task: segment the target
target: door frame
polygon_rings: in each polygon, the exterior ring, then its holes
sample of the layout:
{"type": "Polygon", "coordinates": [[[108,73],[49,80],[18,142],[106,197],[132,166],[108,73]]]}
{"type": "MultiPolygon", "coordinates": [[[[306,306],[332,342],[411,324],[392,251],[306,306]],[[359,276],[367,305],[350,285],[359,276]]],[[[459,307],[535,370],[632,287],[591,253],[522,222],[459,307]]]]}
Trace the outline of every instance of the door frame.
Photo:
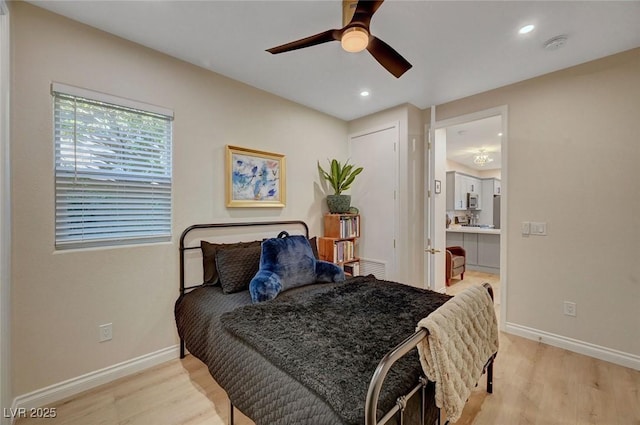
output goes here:
{"type": "Polygon", "coordinates": [[[441,219],[441,215],[435,211],[440,210],[442,206],[441,202],[446,202],[442,196],[438,197],[434,186],[437,177],[441,178],[440,185],[446,179],[441,176],[436,176],[436,168],[437,163],[436,150],[435,106],[431,106],[431,112],[430,123],[425,125],[425,137],[424,162],[426,171],[425,176],[424,221],[425,219],[424,230],[425,234],[424,241],[424,278],[423,287],[432,290],[444,292],[446,286],[438,288],[438,281],[437,277],[441,277],[436,272],[436,268],[440,262],[444,261],[444,253],[445,244],[439,247],[437,242],[436,231],[440,225],[445,225],[441,219]]]}
{"type": "MultiPolygon", "coordinates": [[[[507,210],[509,187],[508,176],[508,105],[499,106],[439,121],[435,121],[436,111],[436,106],[432,107],[430,132],[435,134],[435,130],[495,116],[501,116],[502,135],[501,146],[501,201],[500,210],[501,216],[500,249],[500,317],[499,324],[501,329],[504,329],[507,321],[507,293],[508,289],[507,272],[508,266],[507,262],[508,218],[508,210],[507,210]]],[[[425,241],[428,233],[425,228],[425,241]]],[[[430,226],[433,220],[428,220],[430,226]]],[[[434,229],[429,230],[432,234],[434,229]]],[[[425,273],[425,278],[429,278],[425,273]]]]}
{"type": "MultiPolygon", "coordinates": [[[[11,221],[10,184],[9,129],[10,105],[9,101],[10,91],[9,63],[10,59],[10,46],[9,41],[10,33],[9,10],[7,4],[4,0],[0,0],[0,404],[4,407],[12,407],[11,376],[11,360],[10,356],[11,340],[11,325],[10,321],[11,297],[11,257],[11,221]]],[[[9,424],[10,420],[3,415],[0,420],[1,424],[9,424]]]]}
{"type": "MultiPolygon", "coordinates": [[[[399,202],[399,164],[400,121],[394,121],[386,124],[377,125],[361,131],[354,133],[348,135],[348,149],[349,157],[352,158],[352,139],[386,130],[395,129],[394,152],[394,174],[393,178],[394,192],[394,198],[393,203],[394,207],[393,228],[393,232],[394,246],[392,262],[387,269],[387,273],[386,280],[391,280],[396,279],[398,267],[398,246],[399,224],[399,215],[400,211],[399,202]]],[[[366,220],[366,217],[361,219],[366,220]]],[[[361,258],[365,260],[366,258],[361,258]]]]}

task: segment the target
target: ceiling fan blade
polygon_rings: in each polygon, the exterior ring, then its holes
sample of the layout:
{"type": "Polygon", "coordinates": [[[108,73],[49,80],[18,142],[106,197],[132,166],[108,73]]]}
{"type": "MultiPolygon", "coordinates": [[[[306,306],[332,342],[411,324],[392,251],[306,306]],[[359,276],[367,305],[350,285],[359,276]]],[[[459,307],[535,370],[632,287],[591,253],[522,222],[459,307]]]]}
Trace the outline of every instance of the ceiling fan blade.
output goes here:
{"type": "Polygon", "coordinates": [[[397,78],[401,76],[413,66],[390,46],[383,41],[374,36],[370,36],[369,44],[368,44],[367,49],[376,60],[385,68],[397,78]]]}
{"type": "Polygon", "coordinates": [[[380,6],[385,0],[378,0],[374,1],[366,0],[359,0],[355,10],[354,15],[361,13],[371,16],[377,11],[380,6]]]}
{"type": "Polygon", "coordinates": [[[366,28],[368,32],[371,19],[373,15],[377,10],[383,2],[384,0],[371,1],[367,0],[359,0],[354,11],[350,21],[345,27],[349,27],[354,25],[366,28]]]}
{"type": "Polygon", "coordinates": [[[279,46],[268,49],[265,51],[275,54],[291,51],[316,45],[332,41],[340,40],[341,30],[332,29],[324,32],[279,46]]]}

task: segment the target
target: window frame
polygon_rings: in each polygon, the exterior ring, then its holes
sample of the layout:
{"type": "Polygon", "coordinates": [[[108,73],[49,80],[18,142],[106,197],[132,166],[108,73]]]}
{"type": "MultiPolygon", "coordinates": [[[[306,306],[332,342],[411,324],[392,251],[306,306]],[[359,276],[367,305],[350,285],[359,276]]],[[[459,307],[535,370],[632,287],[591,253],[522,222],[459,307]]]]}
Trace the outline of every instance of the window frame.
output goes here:
{"type": "MultiPolygon", "coordinates": [[[[51,86],[53,109],[52,123],[54,152],[54,245],[56,251],[100,247],[119,247],[150,243],[166,242],[171,240],[173,225],[173,124],[174,112],[168,108],[55,82],[51,86]],[[165,156],[159,171],[168,175],[161,177],[166,179],[161,192],[165,193],[159,199],[168,202],[168,208],[159,208],[161,222],[158,229],[145,229],[141,231],[149,235],[124,236],[122,230],[118,231],[118,227],[114,226],[98,236],[75,239],[69,236],[65,237],[59,227],[64,221],[63,215],[59,215],[60,207],[65,202],[59,194],[69,194],[69,188],[65,189],[63,181],[69,177],[59,165],[58,154],[64,143],[57,132],[63,125],[56,115],[64,112],[57,104],[65,99],[75,99],[88,105],[92,103],[116,114],[133,113],[140,117],[152,117],[167,121],[168,129],[167,134],[157,138],[164,144],[152,153],[161,156],[164,152],[165,156]]],[[[130,172],[121,174],[104,184],[109,194],[116,194],[118,186],[125,187],[123,197],[115,199],[123,200],[132,195],[130,182],[136,178],[135,173],[130,172]],[[116,182],[123,182],[122,186],[116,182]]],[[[86,179],[92,183],[105,180],[106,170],[101,176],[102,168],[98,167],[94,179],[90,170],[85,169],[86,179]]],[[[141,218],[153,210],[153,205],[143,212],[131,214],[134,223],[137,216],[141,218]]],[[[78,157],[75,150],[80,138],[73,135],[74,152],[73,157],[74,165],[78,157]]],[[[122,203],[115,202],[113,223],[117,222],[118,209],[122,208],[122,203]]],[[[124,159],[120,166],[131,168],[135,160],[124,159]]],[[[72,223],[79,223],[79,228],[90,229],[82,218],[72,223]]],[[[147,196],[154,195],[152,190],[145,188],[142,193],[147,196]]],[[[150,178],[142,180],[144,185],[154,184],[150,178]]],[[[144,171],[150,171],[152,167],[147,164],[143,166],[144,171]]],[[[74,128],[80,120],[74,117],[74,128]]],[[[133,135],[139,126],[126,136],[133,135]]],[[[107,224],[108,214],[102,217],[107,224]]],[[[93,160],[94,151],[89,151],[93,160]]],[[[86,196],[87,192],[82,192],[81,197],[86,196]]],[[[110,128],[105,134],[114,131],[110,128]]],[[[126,144],[118,146],[124,148],[126,144]]],[[[78,169],[74,168],[76,174],[78,169]]]]}

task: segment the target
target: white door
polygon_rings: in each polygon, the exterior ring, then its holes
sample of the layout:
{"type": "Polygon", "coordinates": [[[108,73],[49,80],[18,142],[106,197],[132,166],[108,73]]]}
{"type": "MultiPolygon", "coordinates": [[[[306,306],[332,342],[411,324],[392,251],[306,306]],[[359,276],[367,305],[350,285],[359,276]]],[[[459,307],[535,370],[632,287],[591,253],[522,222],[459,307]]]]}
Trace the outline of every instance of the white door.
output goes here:
{"type": "Polygon", "coordinates": [[[438,291],[444,291],[445,285],[446,207],[446,130],[442,129],[433,130],[433,125],[429,132],[429,138],[426,151],[426,183],[427,191],[425,211],[427,211],[425,218],[426,238],[424,255],[426,288],[438,291]]]}
{"type": "Polygon", "coordinates": [[[396,148],[398,141],[398,128],[396,124],[349,137],[352,163],[364,167],[364,171],[358,176],[351,189],[352,205],[358,208],[361,216],[361,237],[359,241],[358,254],[361,260],[361,275],[374,274],[378,279],[396,280],[396,255],[395,250],[396,220],[397,156],[396,148]]]}

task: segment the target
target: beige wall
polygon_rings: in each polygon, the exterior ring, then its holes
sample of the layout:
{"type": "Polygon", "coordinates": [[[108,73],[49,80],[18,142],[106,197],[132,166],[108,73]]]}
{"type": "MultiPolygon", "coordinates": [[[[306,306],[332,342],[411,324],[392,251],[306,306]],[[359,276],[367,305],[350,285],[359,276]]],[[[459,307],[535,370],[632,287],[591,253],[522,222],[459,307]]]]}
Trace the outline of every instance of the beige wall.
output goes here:
{"type": "Polygon", "coordinates": [[[640,48],[436,107],[437,121],[502,105],[508,105],[508,175],[501,176],[508,181],[508,231],[507,322],[521,329],[525,327],[576,340],[619,351],[638,362],[640,354],[640,329],[638,315],[640,308],[640,264],[638,260],[640,233],[640,177],[637,170],[640,159],[640,48]],[[546,221],[547,237],[522,237],[519,224],[524,221],[546,221]],[[577,317],[563,316],[564,300],[577,302],[577,317]]]}
{"type": "Polygon", "coordinates": [[[172,307],[178,293],[178,261],[177,238],[186,226],[196,223],[244,219],[303,219],[310,223],[313,234],[319,234],[324,195],[318,188],[316,159],[347,156],[347,123],[50,13],[23,2],[11,3],[12,32],[11,155],[13,203],[13,260],[12,264],[13,394],[19,395],[176,344],[177,340],[172,307]],[[58,252],[54,250],[54,200],[51,81],[60,82],[167,107],[175,110],[173,157],[173,242],[142,246],[58,252]],[[225,143],[286,154],[287,158],[287,207],[282,209],[227,209],[224,205],[223,175],[225,143]],[[113,322],[113,341],[98,344],[98,324],[113,322]]]}
{"type": "Polygon", "coordinates": [[[462,173],[468,174],[474,176],[479,177],[479,172],[476,170],[469,167],[465,165],[454,161],[448,160],[446,160],[446,170],[447,172],[452,171],[456,171],[462,173]]]}
{"type": "Polygon", "coordinates": [[[468,174],[482,179],[487,178],[494,178],[501,179],[501,169],[481,170],[474,169],[458,162],[447,160],[446,163],[446,171],[456,171],[462,173],[468,174]]]}

